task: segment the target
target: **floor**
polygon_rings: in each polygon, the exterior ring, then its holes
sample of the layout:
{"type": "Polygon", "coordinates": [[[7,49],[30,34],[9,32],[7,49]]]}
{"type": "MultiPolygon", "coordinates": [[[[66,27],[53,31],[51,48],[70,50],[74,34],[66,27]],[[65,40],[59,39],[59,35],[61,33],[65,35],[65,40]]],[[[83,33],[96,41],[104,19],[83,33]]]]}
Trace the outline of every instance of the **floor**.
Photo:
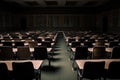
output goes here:
{"type": "Polygon", "coordinates": [[[53,59],[51,59],[51,64],[50,68],[48,65],[48,61],[46,60],[45,60],[42,66],[41,76],[41,80],[77,80],[76,71],[72,70],[72,65],[70,60],[68,50],[67,52],[67,47],[64,37],[62,33],[59,33],[57,38],[54,50],[53,59]]]}

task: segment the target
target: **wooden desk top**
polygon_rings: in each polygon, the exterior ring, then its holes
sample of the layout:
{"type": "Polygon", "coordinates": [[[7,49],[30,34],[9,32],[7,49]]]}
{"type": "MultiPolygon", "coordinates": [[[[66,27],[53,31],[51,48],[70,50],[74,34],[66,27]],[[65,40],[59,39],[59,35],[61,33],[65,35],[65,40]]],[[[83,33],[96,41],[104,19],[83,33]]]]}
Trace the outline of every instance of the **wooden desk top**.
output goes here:
{"type": "Polygon", "coordinates": [[[119,61],[120,63],[120,59],[88,59],[86,60],[76,60],[77,66],[78,64],[79,69],[83,69],[84,67],[85,62],[98,62],[105,61],[105,69],[108,69],[110,62],[115,61],[119,61]]]}

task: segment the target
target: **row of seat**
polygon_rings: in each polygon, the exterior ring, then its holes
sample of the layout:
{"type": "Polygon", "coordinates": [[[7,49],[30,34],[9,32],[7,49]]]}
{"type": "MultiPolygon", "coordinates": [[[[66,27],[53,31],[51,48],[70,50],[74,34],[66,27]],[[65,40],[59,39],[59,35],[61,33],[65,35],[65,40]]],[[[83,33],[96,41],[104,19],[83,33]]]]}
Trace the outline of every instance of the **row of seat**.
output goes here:
{"type": "Polygon", "coordinates": [[[71,43],[68,42],[68,45],[72,46],[71,47],[84,46],[90,47],[99,46],[104,46],[112,48],[115,46],[120,46],[120,42],[116,41],[110,41],[109,43],[105,43],[105,42],[101,40],[102,41],[97,41],[93,43],[94,42],[88,41],[83,42],[77,41],[71,41],[71,43]]]}
{"type": "Polygon", "coordinates": [[[40,80],[40,73],[39,72],[41,71],[37,70],[36,72],[33,66],[32,62],[25,62],[19,63],[13,62],[12,64],[13,70],[10,72],[8,69],[7,65],[4,63],[0,63],[0,80],[34,80],[32,79],[40,80]]]}
{"type": "Polygon", "coordinates": [[[33,47],[39,45],[50,47],[53,46],[51,45],[55,43],[54,42],[46,41],[42,41],[39,43],[35,41],[33,41],[26,43],[21,41],[19,42],[3,42],[2,41],[1,46],[9,46],[17,48],[15,47],[20,46],[26,46],[33,47]]]}
{"type": "Polygon", "coordinates": [[[113,48],[107,48],[112,52],[107,52],[105,47],[103,46],[96,47],[92,48],[89,48],[85,46],[79,46],[75,48],[74,49],[76,50],[71,52],[71,56],[73,56],[75,60],[76,59],[89,59],[87,58],[92,59],[119,59],[120,57],[120,47],[118,46],[117,46],[113,48]],[[89,49],[94,49],[90,51],[89,50],[89,49]]]}
{"type": "Polygon", "coordinates": [[[77,70],[78,76],[78,80],[82,80],[83,78],[92,79],[90,80],[96,79],[100,79],[101,80],[101,78],[104,78],[104,80],[107,79],[114,79],[114,80],[118,79],[119,80],[120,78],[120,61],[116,62],[116,61],[111,62],[109,65],[108,69],[105,69],[105,62],[104,61],[98,62],[91,62],[87,61],[89,62],[85,62],[84,67],[82,70],[78,68],[78,72],[77,70]]]}
{"type": "Polygon", "coordinates": [[[33,59],[38,60],[36,59],[41,59],[39,60],[44,59],[48,59],[48,56],[49,54],[47,50],[47,47],[43,46],[37,46],[35,47],[33,52],[30,52],[29,47],[23,46],[19,46],[16,53],[13,53],[13,48],[9,46],[3,46],[2,48],[1,46],[0,53],[0,59],[3,60],[17,60],[15,59],[20,60],[25,60],[29,59],[27,60],[33,59]]]}

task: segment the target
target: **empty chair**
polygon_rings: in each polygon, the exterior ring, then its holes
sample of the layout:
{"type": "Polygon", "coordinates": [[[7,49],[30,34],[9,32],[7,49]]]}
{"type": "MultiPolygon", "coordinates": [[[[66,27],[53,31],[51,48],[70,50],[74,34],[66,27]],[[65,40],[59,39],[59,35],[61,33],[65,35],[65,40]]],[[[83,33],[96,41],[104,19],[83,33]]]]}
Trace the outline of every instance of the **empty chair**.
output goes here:
{"type": "Polygon", "coordinates": [[[88,52],[89,54],[88,49],[88,47],[84,46],[80,46],[76,48],[74,59],[76,60],[77,59],[87,59],[88,57],[88,52]]]}
{"type": "Polygon", "coordinates": [[[0,63],[0,80],[12,80],[9,73],[7,66],[5,63],[0,63]]]}
{"type": "Polygon", "coordinates": [[[29,47],[32,48],[36,47],[38,44],[36,41],[34,42],[29,42],[29,47]]]}
{"type": "Polygon", "coordinates": [[[81,42],[81,43],[85,42],[85,39],[84,38],[81,38],[77,40],[81,42]]]}
{"type": "Polygon", "coordinates": [[[10,36],[3,36],[3,39],[6,40],[10,40],[10,36]]]}
{"type": "Polygon", "coordinates": [[[111,58],[114,59],[120,59],[120,47],[118,46],[115,47],[114,46],[111,54],[111,58]]]}
{"type": "Polygon", "coordinates": [[[107,78],[109,79],[113,79],[113,80],[117,79],[120,80],[120,62],[116,62],[114,61],[110,63],[109,66],[109,67],[107,71],[107,78]]]}
{"type": "Polygon", "coordinates": [[[14,44],[14,47],[20,46],[24,46],[24,42],[14,42],[15,46],[14,44]]]}
{"type": "Polygon", "coordinates": [[[78,71],[79,77],[77,77],[81,79],[80,80],[84,79],[82,78],[92,79],[90,80],[97,79],[102,79],[100,78],[104,77],[105,69],[104,70],[105,62],[103,61],[99,62],[85,62],[83,70],[80,71],[82,72],[78,71]]]}
{"type": "Polygon", "coordinates": [[[34,51],[33,56],[35,60],[43,60],[47,59],[49,62],[49,67],[50,65],[50,56],[48,56],[47,48],[44,46],[36,46],[34,49],[34,51]]]}
{"type": "Polygon", "coordinates": [[[114,39],[115,38],[111,38],[107,39],[109,43],[110,42],[112,41],[113,43],[114,39]]]}
{"type": "Polygon", "coordinates": [[[37,46],[34,48],[34,52],[33,55],[36,60],[41,60],[48,59],[48,57],[47,48],[43,46],[37,46]]]}
{"type": "Polygon", "coordinates": [[[89,42],[95,43],[95,39],[87,39],[88,43],[89,42]]]}
{"type": "Polygon", "coordinates": [[[72,47],[77,47],[81,45],[80,42],[72,41],[71,46],[72,47]]]}
{"type": "Polygon", "coordinates": [[[74,38],[69,38],[68,41],[68,43],[72,43],[70,42],[75,41],[77,40],[74,38]]]}
{"type": "Polygon", "coordinates": [[[106,58],[106,54],[105,47],[104,46],[100,46],[98,47],[94,47],[92,55],[92,59],[105,59],[106,58]]]}
{"type": "Polygon", "coordinates": [[[84,46],[86,46],[90,48],[91,47],[93,47],[92,42],[88,41],[86,42],[84,42],[84,46]]]}
{"type": "Polygon", "coordinates": [[[33,41],[33,39],[31,39],[27,38],[26,40],[25,38],[25,43],[28,43],[33,41]]]}
{"type": "Polygon", "coordinates": [[[1,47],[0,48],[0,59],[3,60],[10,60],[15,59],[15,58],[12,47],[10,46],[3,46],[1,47]]]}
{"type": "Polygon", "coordinates": [[[101,39],[102,40],[99,40],[95,42],[95,46],[104,46],[105,45],[105,41],[101,39]]]}
{"type": "Polygon", "coordinates": [[[53,42],[52,38],[45,38],[45,41],[48,41],[52,43],[53,42]]]}
{"type": "Polygon", "coordinates": [[[18,62],[14,62],[12,63],[13,71],[13,75],[15,80],[31,80],[35,79],[35,75],[34,68],[32,62],[22,62],[16,63],[18,62]]]}
{"type": "Polygon", "coordinates": [[[42,43],[41,41],[41,46],[43,46],[48,47],[46,48],[52,47],[51,44],[51,42],[47,41],[43,41],[42,43]]]}
{"type": "Polygon", "coordinates": [[[88,49],[88,47],[84,46],[78,46],[80,47],[76,47],[76,49],[75,53],[73,57],[74,57],[72,65],[75,70],[75,60],[86,59],[87,59],[89,54],[88,49]]]}
{"type": "Polygon", "coordinates": [[[32,59],[31,58],[31,53],[29,49],[29,47],[21,46],[17,47],[17,50],[18,48],[16,55],[17,59],[22,60],[32,59]]]}
{"type": "Polygon", "coordinates": [[[111,41],[110,43],[109,41],[109,47],[112,47],[119,46],[119,42],[115,41],[111,41]]]}
{"type": "Polygon", "coordinates": [[[3,46],[14,46],[12,44],[14,43],[10,42],[2,42],[3,46]]]}
{"type": "Polygon", "coordinates": [[[34,40],[37,41],[39,43],[43,42],[42,41],[42,39],[41,38],[38,38],[34,40]]]}

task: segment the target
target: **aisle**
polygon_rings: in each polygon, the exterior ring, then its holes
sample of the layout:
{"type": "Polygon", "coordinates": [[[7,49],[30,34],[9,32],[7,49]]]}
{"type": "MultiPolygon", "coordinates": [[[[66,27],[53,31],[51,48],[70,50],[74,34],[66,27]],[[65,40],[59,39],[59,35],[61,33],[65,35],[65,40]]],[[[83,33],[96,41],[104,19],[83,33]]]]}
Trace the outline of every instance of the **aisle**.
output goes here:
{"type": "Polygon", "coordinates": [[[59,33],[57,39],[56,46],[55,44],[54,58],[51,62],[51,64],[52,68],[50,69],[46,69],[48,70],[43,69],[47,64],[48,66],[48,61],[47,60],[43,63],[43,67],[41,73],[41,80],[77,80],[76,77],[77,79],[76,74],[76,72],[72,70],[71,61],[69,60],[69,56],[68,55],[65,41],[62,33],[59,33]]]}

